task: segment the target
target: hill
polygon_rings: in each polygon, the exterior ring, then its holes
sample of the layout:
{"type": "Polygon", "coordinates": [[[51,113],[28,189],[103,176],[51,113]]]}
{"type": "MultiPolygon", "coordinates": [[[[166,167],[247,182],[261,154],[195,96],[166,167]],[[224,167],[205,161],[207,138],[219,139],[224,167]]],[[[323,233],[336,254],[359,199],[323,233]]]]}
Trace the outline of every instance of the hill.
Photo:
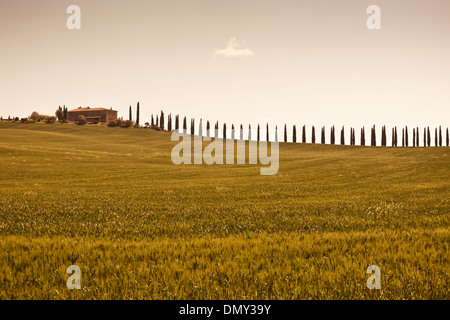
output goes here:
{"type": "Polygon", "coordinates": [[[51,124],[23,124],[0,122],[0,299],[130,299],[393,299],[449,299],[449,289],[450,153],[450,148],[388,148],[280,143],[280,168],[275,176],[260,176],[260,165],[174,165],[169,157],[175,142],[170,142],[170,133],[143,129],[51,124]],[[66,287],[66,268],[74,263],[82,270],[82,290],[69,291],[66,287]],[[366,268],[370,265],[379,265],[382,273],[382,290],[368,290],[366,268]]]}

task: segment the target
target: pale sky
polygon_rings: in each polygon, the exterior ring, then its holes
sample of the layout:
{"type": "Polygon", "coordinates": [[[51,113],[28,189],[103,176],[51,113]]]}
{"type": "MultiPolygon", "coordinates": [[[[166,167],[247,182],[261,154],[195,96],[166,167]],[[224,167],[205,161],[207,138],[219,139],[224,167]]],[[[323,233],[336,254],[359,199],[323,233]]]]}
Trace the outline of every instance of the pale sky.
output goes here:
{"type": "Polygon", "coordinates": [[[290,126],[315,125],[318,133],[320,125],[355,126],[359,137],[359,127],[375,125],[400,126],[450,126],[450,0],[340,0],[270,0],[127,0],[43,0],[0,0],[0,115],[28,116],[33,111],[53,115],[58,106],[111,107],[119,111],[119,116],[128,117],[128,106],[141,102],[141,123],[150,121],[150,115],[161,110],[198,119],[240,124],[247,128],[249,123],[282,127],[286,123],[290,126]],[[68,30],[66,8],[73,3],[81,8],[81,30],[68,30]],[[366,25],[368,6],[373,4],[381,7],[381,30],[369,30],[366,25]]]}

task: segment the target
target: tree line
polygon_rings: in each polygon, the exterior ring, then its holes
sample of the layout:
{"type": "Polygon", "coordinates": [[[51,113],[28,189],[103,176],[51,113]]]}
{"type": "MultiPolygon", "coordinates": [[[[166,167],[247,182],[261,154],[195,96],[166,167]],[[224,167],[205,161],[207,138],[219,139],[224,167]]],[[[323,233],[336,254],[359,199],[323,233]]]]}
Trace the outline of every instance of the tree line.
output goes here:
{"type": "MultiPolygon", "coordinates": [[[[170,113],[166,116],[162,110],[159,114],[151,115],[151,123],[146,123],[145,127],[156,128],[159,130],[168,131],[179,130],[180,132],[189,133],[194,136],[196,127],[195,119],[190,119],[189,131],[187,124],[188,120],[185,115],[180,127],[180,116],[175,114],[174,118],[170,113]],[[167,119],[167,126],[165,120],[165,119],[167,119]]],[[[424,129],[422,135],[423,142],[422,146],[431,148],[433,139],[434,141],[434,146],[450,146],[450,140],[449,129],[446,127],[445,141],[443,141],[442,127],[434,128],[434,139],[429,126],[424,129]]],[[[222,123],[222,138],[242,139],[262,141],[261,130],[259,123],[256,128],[256,139],[252,135],[252,126],[249,124],[247,132],[247,136],[244,137],[244,131],[242,123],[239,127],[239,131],[235,130],[234,124],[231,125],[231,136],[228,136],[227,123],[222,123]],[[240,136],[235,136],[238,131],[240,136]]],[[[297,133],[297,126],[293,124],[291,135],[293,144],[300,140],[302,144],[308,142],[316,144],[316,130],[315,126],[311,126],[310,139],[306,138],[308,137],[306,124],[302,126],[300,137],[297,133]]],[[[388,143],[388,135],[386,126],[381,126],[381,137],[377,136],[376,126],[375,125],[370,128],[370,134],[367,138],[370,138],[370,146],[378,146],[387,147],[388,143]]],[[[334,125],[329,128],[329,144],[337,144],[346,145],[345,126],[340,129],[339,136],[334,125]]],[[[206,120],[206,136],[219,138],[219,121],[214,122],[214,132],[210,132],[213,124],[206,120]]],[[[401,147],[409,147],[409,133],[411,132],[406,125],[401,131],[401,147]]],[[[419,127],[412,128],[412,143],[411,147],[420,147],[420,132],[419,127]]],[[[400,147],[397,127],[393,127],[391,135],[391,147],[400,147]]],[[[351,127],[349,134],[349,145],[357,145],[356,134],[355,128],[351,127]]],[[[360,135],[359,146],[366,146],[366,134],[364,126],[360,130],[360,135]]],[[[326,126],[320,127],[320,144],[326,144],[326,126]]],[[[279,142],[288,142],[288,127],[285,123],[283,139],[279,142]]],[[[203,136],[203,124],[201,118],[198,124],[198,134],[203,136]]],[[[138,102],[136,113],[136,126],[139,126],[139,116],[140,111],[138,102]]],[[[269,125],[267,122],[265,133],[266,131],[265,141],[269,141],[269,125]]],[[[279,141],[278,136],[278,126],[275,126],[274,137],[274,141],[279,141]]],[[[132,120],[132,108],[130,105],[129,114],[129,120],[132,120]]]]}

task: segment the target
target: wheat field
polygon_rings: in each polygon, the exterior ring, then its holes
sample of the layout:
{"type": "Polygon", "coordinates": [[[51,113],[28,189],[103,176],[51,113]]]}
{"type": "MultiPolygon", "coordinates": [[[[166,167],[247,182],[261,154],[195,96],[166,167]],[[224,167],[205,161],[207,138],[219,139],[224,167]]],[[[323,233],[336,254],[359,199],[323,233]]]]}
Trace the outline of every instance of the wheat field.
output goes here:
{"type": "Polygon", "coordinates": [[[390,148],[280,143],[280,169],[275,176],[260,176],[260,165],[173,165],[170,155],[175,142],[170,142],[170,133],[144,129],[62,124],[24,124],[0,122],[0,299],[449,299],[450,149],[446,147],[420,148],[390,148]],[[381,270],[381,290],[369,290],[366,286],[368,265],[378,265],[381,270]],[[75,264],[81,268],[81,290],[68,290],[66,268],[75,264]]]}

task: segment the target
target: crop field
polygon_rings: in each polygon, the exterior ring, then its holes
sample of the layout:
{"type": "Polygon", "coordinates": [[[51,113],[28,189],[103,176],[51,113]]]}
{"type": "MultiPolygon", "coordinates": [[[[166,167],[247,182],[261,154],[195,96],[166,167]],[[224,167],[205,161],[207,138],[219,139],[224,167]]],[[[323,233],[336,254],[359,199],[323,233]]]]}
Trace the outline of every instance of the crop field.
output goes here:
{"type": "Polygon", "coordinates": [[[81,126],[70,124],[24,124],[0,122],[0,299],[450,299],[449,243],[450,239],[450,149],[446,147],[418,148],[392,148],[280,143],[280,164],[278,175],[260,176],[261,165],[173,165],[170,152],[176,143],[170,141],[170,133],[146,129],[81,126]],[[381,270],[381,290],[369,290],[366,285],[368,265],[378,265],[381,270]],[[81,290],[68,290],[66,268],[75,264],[81,268],[81,290]]]}

